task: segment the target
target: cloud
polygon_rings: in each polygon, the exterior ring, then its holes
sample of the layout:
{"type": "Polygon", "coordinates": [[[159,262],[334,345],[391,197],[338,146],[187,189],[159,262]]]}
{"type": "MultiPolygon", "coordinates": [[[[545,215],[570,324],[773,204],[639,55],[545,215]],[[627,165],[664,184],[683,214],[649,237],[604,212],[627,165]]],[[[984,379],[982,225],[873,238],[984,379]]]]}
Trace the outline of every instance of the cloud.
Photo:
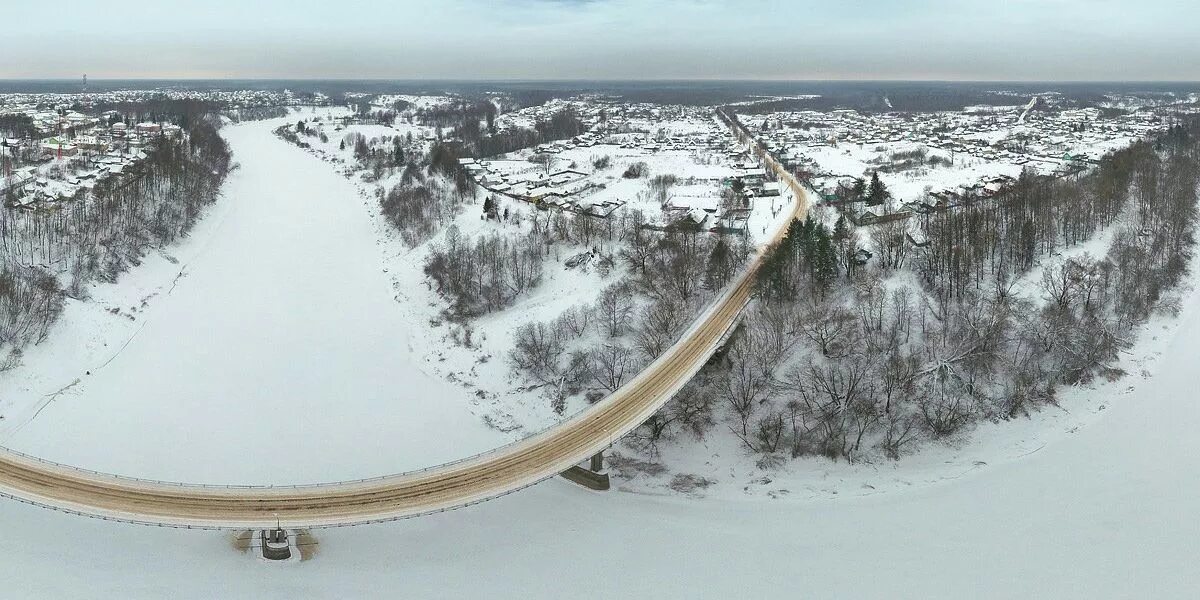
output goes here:
{"type": "Polygon", "coordinates": [[[178,0],[169,11],[148,0],[109,0],[104,3],[77,2],[51,19],[44,19],[43,3],[21,0],[6,4],[6,17],[15,22],[38,22],[38,26],[7,31],[0,77],[76,77],[83,72],[127,76],[155,76],[199,72],[255,77],[488,78],[694,78],[717,79],[760,78],[1143,79],[1200,79],[1200,38],[1192,30],[1200,15],[1200,4],[1178,0],[844,0],[461,0],[373,2],[366,0],[261,0],[250,4],[233,0],[178,0]]]}

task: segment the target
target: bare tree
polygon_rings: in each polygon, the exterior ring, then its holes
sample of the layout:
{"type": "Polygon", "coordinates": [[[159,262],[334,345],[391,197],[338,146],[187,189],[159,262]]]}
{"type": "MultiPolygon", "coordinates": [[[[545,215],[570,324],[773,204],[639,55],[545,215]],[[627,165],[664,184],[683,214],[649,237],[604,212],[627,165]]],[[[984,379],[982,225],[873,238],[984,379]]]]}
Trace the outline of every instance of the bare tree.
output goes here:
{"type": "Polygon", "coordinates": [[[618,343],[606,343],[591,353],[591,361],[590,372],[595,383],[610,392],[616,391],[625,381],[628,376],[636,372],[638,366],[631,350],[627,347],[618,343]]]}
{"type": "Polygon", "coordinates": [[[530,323],[520,327],[515,331],[513,347],[509,354],[509,358],[514,367],[523,372],[536,381],[546,383],[557,379],[560,375],[559,361],[564,351],[563,339],[557,334],[554,328],[543,323],[530,323]]]}
{"type": "Polygon", "coordinates": [[[567,310],[557,319],[562,322],[562,327],[572,336],[576,338],[582,337],[589,329],[591,321],[591,312],[589,308],[576,306],[567,310]]]}
{"type": "Polygon", "coordinates": [[[1042,289],[1048,300],[1064,308],[1069,307],[1082,286],[1086,273],[1084,266],[1076,260],[1055,261],[1045,267],[1042,274],[1042,289]]]}
{"type": "Polygon", "coordinates": [[[639,427],[636,437],[640,438],[640,444],[648,449],[652,455],[657,454],[657,445],[660,440],[670,438],[678,428],[689,433],[697,439],[702,439],[705,434],[714,424],[713,413],[716,400],[713,388],[705,382],[694,379],[671,398],[664,407],[639,427]]]}
{"type": "Polygon", "coordinates": [[[729,368],[727,375],[722,381],[724,396],[740,423],[740,435],[744,438],[749,435],[749,424],[758,406],[768,400],[774,392],[775,380],[773,370],[773,364],[763,360],[765,341],[763,337],[755,335],[755,329],[743,326],[728,347],[726,358],[729,368]]]}
{"type": "Polygon", "coordinates": [[[634,306],[631,289],[623,283],[619,283],[606,288],[602,293],[597,303],[597,311],[600,323],[607,336],[611,338],[619,337],[624,334],[626,329],[633,314],[634,306]]]}
{"type": "Polygon", "coordinates": [[[831,458],[845,457],[852,458],[852,453],[858,450],[867,432],[878,423],[879,413],[875,405],[875,391],[868,375],[868,369],[862,360],[844,359],[822,365],[811,362],[807,368],[794,370],[788,377],[789,386],[795,389],[804,411],[813,422],[811,432],[818,435],[818,443],[822,452],[831,458]]]}
{"type": "Polygon", "coordinates": [[[903,269],[906,259],[909,245],[906,237],[908,230],[908,220],[892,220],[873,226],[872,235],[876,252],[875,258],[882,269],[903,269]]]}
{"type": "Polygon", "coordinates": [[[919,433],[918,420],[911,414],[890,413],[885,416],[884,436],[880,444],[886,456],[894,460],[898,459],[905,448],[916,441],[919,433]]]}
{"type": "Polygon", "coordinates": [[[830,358],[842,358],[852,351],[851,344],[857,337],[858,322],[853,314],[844,306],[812,303],[805,312],[809,316],[799,321],[799,329],[802,335],[818,347],[823,355],[830,358]]]}
{"type": "Polygon", "coordinates": [[[653,301],[645,310],[640,318],[635,344],[646,360],[654,360],[673,343],[682,325],[682,309],[678,302],[670,298],[664,298],[653,301]]]}
{"type": "Polygon", "coordinates": [[[546,153],[536,153],[529,158],[530,162],[537,164],[547,173],[549,173],[550,168],[554,161],[553,155],[546,153]]]}

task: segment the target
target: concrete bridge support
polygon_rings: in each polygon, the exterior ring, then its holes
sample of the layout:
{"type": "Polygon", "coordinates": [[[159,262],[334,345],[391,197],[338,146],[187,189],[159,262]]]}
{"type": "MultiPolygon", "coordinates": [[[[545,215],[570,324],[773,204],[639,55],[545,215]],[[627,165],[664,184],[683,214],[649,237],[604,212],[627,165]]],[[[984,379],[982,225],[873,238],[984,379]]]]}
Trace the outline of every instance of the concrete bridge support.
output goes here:
{"type": "Polygon", "coordinates": [[[291,546],[289,539],[288,532],[279,527],[271,530],[260,530],[260,537],[262,557],[268,560],[287,560],[292,557],[291,546]]]}
{"type": "Polygon", "coordinates": [[[561,476],[568,480],[592,490],[603,491],[610,489],[610,481],[609,476],[603,465],[603,450],[590,457],[588,469],[577,465],[563,472],[561,476]]]}

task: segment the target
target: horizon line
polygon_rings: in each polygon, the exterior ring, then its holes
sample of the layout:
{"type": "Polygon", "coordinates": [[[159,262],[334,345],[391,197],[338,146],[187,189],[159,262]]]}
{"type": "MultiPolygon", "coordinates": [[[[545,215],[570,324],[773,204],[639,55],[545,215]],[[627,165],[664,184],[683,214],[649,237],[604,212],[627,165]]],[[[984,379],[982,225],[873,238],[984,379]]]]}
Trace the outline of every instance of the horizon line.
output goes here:
{"type": "MultiPolygon", "coordinates": [[[[1074,84],[1189,84],[1200,85],[1200,80],[1188,79],[974,79],[904,78],[830,78],[824,79],[784,78],[441,78],[371,77],[273,77],[236,76],[202,77],[131,76],[127,77],[89,77],[88,82],[135,81],[177,81],[181,82],[222,81],[370,82],[435,82],[458,83],[674,83],[682,82],[687,83],[964,83],[1074,84]]],[[[80,78],[62,77],[0,77],[0,82],[78,82],[80,78]]]]}

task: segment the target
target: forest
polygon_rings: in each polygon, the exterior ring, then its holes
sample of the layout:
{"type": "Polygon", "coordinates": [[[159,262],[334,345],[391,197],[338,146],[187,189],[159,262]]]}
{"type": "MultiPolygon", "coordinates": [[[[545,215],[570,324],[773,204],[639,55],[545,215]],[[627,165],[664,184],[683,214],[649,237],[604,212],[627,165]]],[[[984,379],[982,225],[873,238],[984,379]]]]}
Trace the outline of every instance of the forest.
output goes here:
{"type": "Polygon", "coordinates": [[[517,329],[508,359],[512,369],[536,388],[544,389],[553,409],[561,414],[569,397],[580,395],[592,403],[617,389],[676,341],[702,307],[710,303],[746,262],[753,248],[745,235],[715,236],[689,228],[671,227],[662,231],[647,228],[644,215],[635,209],[604,220],[555,212],[545,216],[548,227],[541,229],[550,243],[589,247],[590,251],[571,258],[596,270],[608,283],[594,303],[576,306],[549,322],[525,323],[517,329]],[[580,230],[600,222],[602,227],[591,233],[580,230]]]}
{"type": "Polygon", "coordinates": [[[193,111],[191,106],[157,105],[129,115],[134,118],[152,113],[187,124],[186,133],[178,142],[160,136],[146,158],[124,175],[100,182],[91,193],[48,209],[30,210],[7,208],[0,210],[0,345],[11,353],[44,339],[68,298],[83,299],[90,281],[114,281],[120,273],[137,264],[147,251],[185,237],[201,216],[204,208],[216,200],[223,180],[233,167],[228,146],[218,133],[219,121],[214,117],[193,111]]]}
{"type": "MultiPolygon", "coordinates": [[[[767,253],[757,272],[755,299],[730,341],[687,386],[627,439],[627,443],[654,458],[661,444],[681,436],[732,435],[766,468],[803,455],[850,461],[900,457],[925,442],[955,438],[978,422],[1017,419],[1056,403],[1061,387],[1123,376],[1120,358],[1149,318],[1173,313],[1194,252],[1200,163],[1199,122],[1179,122],[1163,135],[1108,154],[1091,169],[1063,176],[1024,174],[990,200],[856,229],[844,219],[793,221],[782,241],[767,253]],[[1072,250],[1088,242],[1091,254],[1072,250]],[[913,231],[929,243],[913,243],[913,231]]],[[[539,210],[516,239],[495,234],[469,241],[453,230],[429,255],[425,272],[450,305],[446,315],[460,322],[506,308],[541,281],[543,259],[571,248],[585,251],[571,260],[599,270],[607,283],[595,303],[574,307],[552,321],[527,323],[517,329],[507,358],[511,369],[562,413],[573,396],[594,402],[611,393],[671,345],[701,308],[742,265],[751,252],[747,239],[674,229],[651,231],[637,211],[624,211],[604,220],[539,210]]]]}
{"type": "MultiPolygon", "coordinates": [[[[902,222],[881,224],[862,236],[840,219],[832,228],[816,220],[792,222],[783,241],[767,254],[757,274],[755,301],[727,346],[666,406],[627,438],[627,443],[654,458],[661,443],[683,436],[733,435],[765,468],[802,455],[852,461],[878,456],[898,458],[924,441],[949,439],[966,431],[973,422],[1016,419],[1055,403],[1061,386],[1123,376],[1119,355],[1131,346],[1139,328],[1155,314],[1172,315],[1194,251],[1200,147],[1191,123],[1106,156],[1095,169],[1065,178],[1025,174],[993,201],[922,215],[916,226],[931,243],[914,247],[902,222]],[[1094,255],[1062,252],[1097,236],[1108,230],[1113,241],[1094,255]],[[872,249],[872,261],[861,259],[864,243],[872,249]]],[[[526,324],[517,331],[509,360],[514,370],[546,393],[556,411],[575,393],[595,401],[610,393],[675,341],[701,304],[738,269],[748,250],[731,252],[730,239],[682,232],[647,232],[627,222],[628,214],[614,222],[620,244],[613,263],[626,275],[604,290],[596,304],[574,308],[551,322],[526,324]]]]}
{"type": "MultiPolygon", "coordinates": [[[[724,354],[705,369],[694,384],[723,399],[729,416],[724,425],[766,464],[809,454],[854,461],[877,450],[895,459],[920,440],[952,437],[975,421],[1019,418],[1055,401],[1059,386],[1121,376],[1120,353],[1130,347],[1139,327],[1154,314],[1170,314],[1176,308],[1178,288],[1193,257],[1199,177],[1196,123],[1176,126],[1160,138],[1111,153],[1091,172],[1063,179],[1025,174],[992,203],[924,214],[919,223],[931,244],[913,248],[897,224],[875,227],[871,236],[878,261],[867,267],[855,263],[858,240],[846,229],[813,222],[793,223],[784,241],[771,251],[758,275],[758,300],[724,354]],[[1116,229],[1105,254],[1058,257],[1062,250],[1091,239],[1107,227],[1116,229]]],[[[650,447],[674,432],[648,424],[640,434],[650,447]]]]}
{"type": "Polygon", "coordinates": [[[575,137],[585,132],[587,128],[574,113],[567,109],[555,112],[546,119],[541,120],[532,128],[509,128],[501,130],[496,127],[497,108],[490,100],[484,100],[472,105],[463,105],[453,108],[430,109],[421,113],[422,122],[432,122],[441,127],[453,128],[454,136],[462,143],[462,152],[464,156],[486,157],[499,155],[553,141],[575,137]]]}

